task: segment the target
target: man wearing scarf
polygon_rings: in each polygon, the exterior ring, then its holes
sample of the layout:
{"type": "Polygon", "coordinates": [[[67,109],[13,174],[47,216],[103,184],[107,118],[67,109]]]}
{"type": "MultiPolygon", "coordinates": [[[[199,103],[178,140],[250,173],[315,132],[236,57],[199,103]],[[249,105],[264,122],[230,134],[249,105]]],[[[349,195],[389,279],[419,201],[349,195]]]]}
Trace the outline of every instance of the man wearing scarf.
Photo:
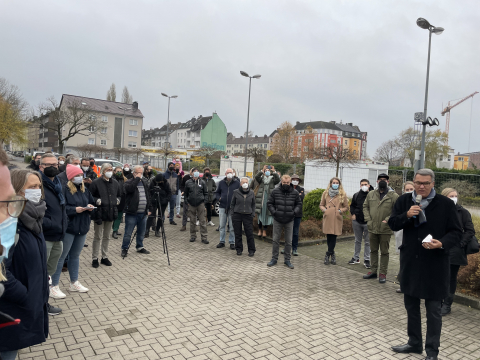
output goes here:
{"type": "Polygon", "coordinates": [[[404,302],[407,313],[407,331],[409,339],[407,345],[393,346],[392,350],[399,353],[423,353],[420,305],[420,299],[425,299],[427,326],[425,348],[427,355],[426,360],[437,360],[439,351],[442,322],[441,309],[442,300],[449,296],[449,273],[450,269],[448,251],[453,247],[458,246],[462,238],[462,229],[456,211],[455,203],[448,198],[436,193],[434,189],[435,173],[429,169],[421,169],[416,172],[414,179],[415,192],[402,195],[395,204],[393,211],[387,223],[393,231],[403,230],[403,239],[400,248],[400,285],[404,295],[404,302]],[[417,195],[421,196],[421,202],[417,203],[417,195]],[[423,242],[423,240],[432,237],[429,241],[423,242]]]}

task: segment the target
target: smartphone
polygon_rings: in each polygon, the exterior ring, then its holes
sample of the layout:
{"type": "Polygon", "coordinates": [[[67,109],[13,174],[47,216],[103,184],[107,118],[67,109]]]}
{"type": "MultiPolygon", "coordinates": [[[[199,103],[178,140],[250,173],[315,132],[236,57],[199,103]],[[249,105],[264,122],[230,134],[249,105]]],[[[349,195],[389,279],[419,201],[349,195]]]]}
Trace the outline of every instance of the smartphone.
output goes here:
{"type": "Polygon", "coordinates": [[[271,170],[269,169],[271,169],[273,168],[269,165],[268,164],[267,169],[271,170]]]}

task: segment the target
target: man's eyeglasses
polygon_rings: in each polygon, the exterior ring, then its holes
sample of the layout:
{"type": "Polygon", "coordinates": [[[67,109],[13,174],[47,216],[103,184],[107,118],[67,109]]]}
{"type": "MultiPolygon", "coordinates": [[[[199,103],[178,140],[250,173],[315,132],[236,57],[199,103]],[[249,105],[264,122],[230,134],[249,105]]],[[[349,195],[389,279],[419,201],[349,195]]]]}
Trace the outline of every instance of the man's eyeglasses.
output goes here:
{"type": "Polygon", "coordinates": [[[50,164],[47,164],[43,163],[40,165],[43,165],[45,167],[49,167],[51,166],[58,167],[58,163],[52,164],[54,163],[50,164]]]}
{"type": "Polygon", "coordinates": [[[12,217],[16,218],[20,216],[22,213],[24,209],[26,201],[27,201],[24,197],[19,195],[14,195],[10,200],[0,201],[0,206],[1,204],[2,208],[4,203],[7,208],[8,214],[12,217]]]}
{"type": "Polygon", "coordinates": [[[416,181],[413,183],[417,186],[428,186],[433,182],[422,182],[416,181]]]}

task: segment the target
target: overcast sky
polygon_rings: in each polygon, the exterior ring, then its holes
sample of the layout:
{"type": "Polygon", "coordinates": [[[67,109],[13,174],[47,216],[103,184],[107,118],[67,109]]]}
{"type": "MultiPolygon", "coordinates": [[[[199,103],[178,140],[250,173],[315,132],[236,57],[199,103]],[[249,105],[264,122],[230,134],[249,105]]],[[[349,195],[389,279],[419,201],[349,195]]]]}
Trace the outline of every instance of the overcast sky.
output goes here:
{"type": "MultiPolygon", "coordinates": [[[[428,115],[439,118],[441,128],[445,129],[445,118],[440,115],[442,104],[480,90],[480,4],[477,0],[465,1],[281,1],[241,0],[113,1],[12,1],[0,0],[0,27],[2,35],[0,58],[0,75],[19,87],[30,104],[35,106],[53,94],[59,101],[63,93],[104,99],[112,82],[116,84],[118,102],[125,84],[145,116],[144,129],[166,124],[168,100],[160,94],[179,95],[171,104],[171,122],[186,121],[193,116],[210,115],[215,110],[233,135],[241,136],[246,128],[248,89],[248,79],[239,75],[239,70],[262,75],[261,79],[252,81],[250,128],[256,135],[270,134],[282,121],[334,121],[352,122],[368,133],[368,154],[372,156],[379,145],[413,124],[413,113],[423,110],[429,32],[416,26],[416,18],[423,17],[446,30],[443,34],[432,38],[429,105],[428,115]]],[[[467,152],[471,105],[470,100],[451,111],[450,144],[456,151],[467,152]]],[[[471,151],[480,151],[480,94],[473,99],[471,151]]]]}

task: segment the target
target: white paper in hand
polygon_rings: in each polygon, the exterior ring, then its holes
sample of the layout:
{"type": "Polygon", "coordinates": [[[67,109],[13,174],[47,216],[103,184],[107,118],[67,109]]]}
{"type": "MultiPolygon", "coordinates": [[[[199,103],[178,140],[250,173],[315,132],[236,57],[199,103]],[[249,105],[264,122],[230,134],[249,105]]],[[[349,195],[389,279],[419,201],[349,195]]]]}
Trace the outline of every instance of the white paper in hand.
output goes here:
{"type": "Polygon", "coordinates": [[[428,243],[432,242],[431,240],[433,239],[432,235],[429,234],[422,242],[423,243],[428,243]]]}

